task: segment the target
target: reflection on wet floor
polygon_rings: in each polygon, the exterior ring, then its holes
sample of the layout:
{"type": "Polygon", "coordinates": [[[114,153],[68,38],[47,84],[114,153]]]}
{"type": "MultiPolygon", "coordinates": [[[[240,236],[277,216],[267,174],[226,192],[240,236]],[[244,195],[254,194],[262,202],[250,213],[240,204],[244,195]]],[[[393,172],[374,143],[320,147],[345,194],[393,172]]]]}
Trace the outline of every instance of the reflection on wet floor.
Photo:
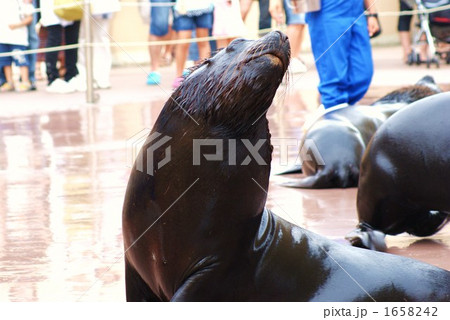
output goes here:
{"type": "MultiPolygon", "coordinates": [[[[78,110],[64,110],[47,113],[0,118],[0,187],[2,191],[0,199],[0,301],[125,301],[121,230],[121,209],[132,158],[146,129],[151,128],[164,104],[163,100],[149,103],[83,107],[78,110]]],[[[282,188],[275,183],[283,177],[272,176],[267,205],[277,214],[310,230],[342,242],[343,236],[356,225],[355,189],[305,190],[282,188]]],[[[296,145],[302,134],[301,127],[312,111],[305,106],[317,105],[316,91],[288,92],[282,88],[268,114],[274,146],[273,171],[296,159],[296,145]]],[[[423,240],[404,235],[388,238],[389,252],[419,259],[449,269],[450,231],[448,227],[434,236],[423,240]]],[[[368,100],[387,92],[389,87],[371,91],[368,100]]]]}

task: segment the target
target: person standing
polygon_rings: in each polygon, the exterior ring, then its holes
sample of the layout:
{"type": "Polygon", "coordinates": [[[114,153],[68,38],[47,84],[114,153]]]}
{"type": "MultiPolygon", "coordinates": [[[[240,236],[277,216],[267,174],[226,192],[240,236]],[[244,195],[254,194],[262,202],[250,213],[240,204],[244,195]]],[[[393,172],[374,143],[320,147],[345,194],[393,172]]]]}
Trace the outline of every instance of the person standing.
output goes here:
{"type": "Polygon", "coordinates": [[[239,0],[215,0],[214,5],[214,21],[213,25],[212,34],[215,37],[223,37],[216,40],[217,46],[218,49],[225,48],[234,38],[245,36],[246,28],[241,16],[240,5],[239,0]],[[227,38],[222,38],[227,36],[227,38]]]}
{"type": "MultiPolygon", "coordinates": [[[[46,90],[52,93],[69,93],[77,91],[85,91],[86,87],[85,82],[78,77],[77,61],[78,59],[78,48],[65,50],[65,65],[66,71],[64,75],[64,80],[60,78],[59,72],[57,67],[58,55],[58,51],[47,52],[45,55],[46,69],[48,84],[46,90]]],[[[46,48],[56,47],[61,45],[63,37],[66,45],[78,44],[79,31],[80,27],[80,21],[67,21],[58,17],[53,11],[54,7],[53,0],[40,0],[41,12],[41,23],[47,30],[47,39],[46,48]]]]}
{"type": "MultiPolygon", "coordinates": [[[[119,11],[120,7],[120,4],[118,0],[108,0],[108,2],[101,0],[91,0],[91,28],[92,42],[96,44],[92,49],[92,61],[94,88],[101,89],[107,89],[111,87],[110,78],[112,63],[112,55],[110,45],[109,25],[113,12],[119,11]]],[[[78,54],[78,65],[77,65],[80,75],[80,81],[85,80],[86,76],[85,47],[82,44],[79,49],[78,54]]],[[[83,19],[80,28],[79,44],[86,42],[85,35],[85,23],[83,19]]]]}
{"type": "MultiPolygon", "coordinates": [[[[37,13],[33,11],[32,18],[32,22],[27,26],[28,32],[28,49],[35,50],[39,48],[39,39],[38,35],[36,31],[36,24],[38,20],[37,17],[37,13]]],[[[27,55],[27,59],[29,64],[29,78],[31,86],[29,90],[36,90],[36,79],[35,74],[37,57],[37,53],[32,53],[27,55]]],[[[38,0],[24,0],[24,3],[32,4],[34,8],[38,8],[38,0]]]]}
{"type": "MultiPolygon", "coordinates": [[[[325,109],[355,104],[364,96],[370,85],[373,74],[372,50],[369,37],[377,31],[379,27],[376,16],[375,0],[318,0],[322,6],[319,10],[306,13],[306,21],[309,27],[312,49],[320,81],[318,88],[321,96],[321,101],[325,109]],[[367,7],[368,14],[367,19],[364,13],[367,7]]],[[[298,2],[293,0],[292,5],[298,8],[298,2]]]]}
{"type": "MultiPolygon", "coordinates": [[[[270,0],[260,0],[258,1],[259,7],[259,30],[265,30],[271,28],[272,21],[271,19],[271,15],[269,11],[269,4],[270,0]]],[[[245,21],[246,18],[250,10],[253,0],[240,0],[241,14],[243,20],[245,21]]],[[[269,32],[265,32],[261,33],[260,31],[259,36],[262,36],[269,32]]]]}
{"type": "MultiPolygon", "coordinates": [[[[405,63],[407,63],[409,54],[412,52],[411,42],[410,27],[412,15],[400,15],[398,19],[398,24],[397,29],[399,33],[400,41],[403,51],[403,59],[405,63]]],[[[413,8],[409,6],[410,5],[405,2],[401,0],[399,1],[400,7],[400,13],[406,13],[406,11],[412,11],[413,8]]]]}
{"type": "MultiPolygon", "coordinates": [[[[213,24],[213,0],[177,0],[174,10],[174,28],[178,33],[178,39],[185,40],[192,38],[192,30],[195,29],[197,38],[208,37],[213,24]]],[[[176,65],[176,77],[172,85],[174,89],[178,88],[183,79],[183,73],[189,50],[189,42],[177,44],[175,57],[176,65]]],[[[210,55],[210,45],[208,41],[202,41],[197,43],[199,52],[199,58],[200,60],[208,58],[210,55]]]]}
{"type": "Polygon", "coordinates": [[[29,91],[31,87],[29,76],[28,63],[26,55],[21,52],[28,48],[28,38],[27,27],[32,21],[32,15],[34,8],[30,3],[26,3],[22,0],[2,0],[0,3],[0,53],[5,53],[14,52],[13,56],[0,57],[0,68],[3,69],[5,80],[0,89],[1,92],[14,91],[29,91]],[[12,63],[19,67],[21,80],[15,89],[13,78],[12,63]]]}
{"type": "MultiPolygon", "coordinates": [[[[168,39],[169,35],[169,16],[171,8],[170,4],[173,0],[150,0],[151,5],[150,10],[150,27],[148,41],[163,41],[168,39]]],[[[159,71],[161,60],[162,45],[150,45],[149,50],[151,71],[147,77],[146,85],[157,85],[161,83],[161,75],[159,71]]]]}
{"type": "Polygon", "coordinates": [[[292,73],[302,73],[308,71],[300,56],[304,36],[305,24],[305,13],[295,13],[292,6],[289,2],[289,0],[270,0],[270,4],[269,11],[272,17],[278,24],[282,24],[285,22],[287,26],[286,33],[289,39],[291,48],[291,59],[289,67],[292,73]]]}

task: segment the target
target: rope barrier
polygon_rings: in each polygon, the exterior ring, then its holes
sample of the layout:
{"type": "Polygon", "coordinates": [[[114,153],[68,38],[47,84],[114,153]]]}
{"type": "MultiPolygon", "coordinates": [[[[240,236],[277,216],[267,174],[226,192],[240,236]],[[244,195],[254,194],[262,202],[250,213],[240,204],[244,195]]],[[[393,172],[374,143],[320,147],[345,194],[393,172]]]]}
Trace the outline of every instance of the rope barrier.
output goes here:
{"type": "Polygon", "coordinates": [[[378,16],[404,16],[408,15],[425,14],[433,13],[450,9],[450,4],[449,4],[447,5],[446,5],[434,8],[426,9],[427,8],[422,9],[418,9],[405,11],[388,11],[378,12],[378,16]]]}
{"type": "MultiPolygon", "coordinates": [[[[211,41],[230,38],[227,36],[210,36],[208,37],[195,38],[187,39],[182,39],[159,41],[150,41],[128,42],[111,42],[109,47],[130,47],[149,46],[153,46],[160,45],[161,46],[173,44],[192,43],[211,41]]],[[[100,42],[94,43],[83,43],[68,45],[64,45],[53,47],[29,50],[17,51],[12,52],[0,53],[0,57],[13,56],[17,55],[18,53],[23,54],[33,54],[50,52],[73,49],[85,46],[95,47],[100,46],[104,46],[105,44],[100,42]]],[[[258,34],[266,33],[275,30],[279,30],[279,28],[269,28],[265,29],[259,29],[258,34]]]]}
{"type": "MultiPolygon", "coordinates": [[[[171,7],[175,6],[176,2],[158,3],[152,3],[149,1],[147,2],[120,2],[120,6],[123,8],[124,7],[149,7],[147,8],[154,7],[171,7]]],[[[63,8],[70,7],[73,5],[69,4],[64,4],[60,5],[54,6],[54,9],[58,9],[63,8]]],[[[41,12],[41,8],[33,8],[35,9],[30,12],[33,13],[37,13],[41,12]]],[[[85,2],[80,2],[80,7],[85,2]]],[[[86,2],[90,3],[90,1],[88,0],[86,2]]]]}
{"type": "MultiPolygon", "coordinates": [[[[195,38],[179,40],[150,41],[132,42],[115,42],[110,43],[110,47],[131,47],[165,45],[211,41],[230,38],[227,36],[222,37],[218,36],[211,36],[209,37],[195,38]]],[[[21,54],[33,54],[60,51],[79,48],[82,46],[89,46],[91,47],[104,46],[104,43],[77,43],[79,44],[67,45],[37,49],[20,51],[21,54]]],[[[413,15],[427,13],[432,13],[450,9],[450,4],[430,9],[403,11],[396,11],[388,12],[390,11],[378,12],[379,17],[388,16],[396,16],[413,15]]],[[[121,2],[121,7],[160,6],[173,6],[175,2],[166,3],[134,2],[121,2]]],[[[280,27],[262,29],[258,30],[258,35],[266,33],[275,30],[279,30],[280,27]]],[[[15,51],[11,52],[0,53],[0,57],[15,56],[20,52],[15,51]]],[[[40,9],[36,9],[36,13],[40,11],[40,9]]],[[[285,27],[284,24],[281,28],[285,27]]]]}
{"type": "MultiPolygon", "coordinates": [[[[386,11],[378,12],[378,16],[400,16],[413,15],[425,13],[432,13],[446,10],[450,9],[450,4],[446,5],[433,8],[429,8],[419,9],[404,11],[386,11]]],[[[140,2],[120,2],[120,6],[123,8],[148,7],[171,7],[175,5],[175,2],[162,3],[140,2]]],[[[55,6],[55,9],[67,7],[69,5],[63,5],[55,6]]],[[[35,8],[33,13],[37,13],[42,10],[39,8],[35,8]]]]}

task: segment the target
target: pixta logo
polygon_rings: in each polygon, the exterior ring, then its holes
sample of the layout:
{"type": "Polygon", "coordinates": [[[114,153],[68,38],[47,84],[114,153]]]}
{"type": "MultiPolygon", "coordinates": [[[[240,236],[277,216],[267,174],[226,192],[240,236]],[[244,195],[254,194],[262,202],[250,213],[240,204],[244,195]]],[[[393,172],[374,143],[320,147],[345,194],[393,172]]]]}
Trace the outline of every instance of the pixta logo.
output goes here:
{"type": "Polygon", "coordinates": [[[144,129],[129,139],[127,141],[127,164],[131,167],[134,163],[136,170],[152,175],[153,175],[155,170],[161,168],[171,161],[171,147],[170,145],[165,148],[165,157],[157,163],[154,169],[154,152],[172,139],[172,137],[166,136],[158,132],[154,132],[150,134],[150,129],[144,129]],[[146,163],[144,166],[144,155],[146,155],[146,163]],[[150,145],[146,148],[142,147],[146,145],[150,145]]]}
{"type": "MultiPolygon", "coordinates": [[[[266,144],[270,144],[270,140],[260,139],[254,142],[254,143],[247,139],[192,139],[192,166],[200,166],[205,162],[220,162],[232,166],[248,166],[253,160],[259,165],[269,165],[260,152],[261,148],[266,144]],[[239,157],[237,155],[238,148],[240,150],[239,157]]],[[[159,169],[171,161],[171,146],[169,142],[173,138],[157,132],[150,133],[150,129],[144,129],[127,140],[127,163],[129,167],[135,166],[136,170],[152,175],[159,169]],[[154,157],[155,151],[165,147],[163,158],[154,164],[154,157]]],[[[284,138],[273,138],[271,141],[274,148],[279,150],[279,165],[284,166],[288,166],[288,148],[290,147],[299,150],[299,159],[301,163],[304,161],[315,161],[317,165],[324,165],[324,162],[313,140],[304,140],[300,147],[300,141],[296,139],[284,138]]]]}

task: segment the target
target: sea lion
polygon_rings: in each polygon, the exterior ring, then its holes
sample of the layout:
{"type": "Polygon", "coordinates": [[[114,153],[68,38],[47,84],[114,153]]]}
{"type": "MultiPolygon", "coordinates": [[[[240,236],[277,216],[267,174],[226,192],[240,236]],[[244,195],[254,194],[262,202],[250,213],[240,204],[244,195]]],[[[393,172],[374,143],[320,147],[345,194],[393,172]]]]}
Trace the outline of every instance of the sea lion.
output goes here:
{"type": "Polygon", "coordinates": [[[394,235],[405,232],[418,236],[429,236],[440,230],[450,219],[450,93],[447,92],[425,98],[406,107],[395,114],[381,126],[371,140],[362,160],[359,186],[357,196],[357,209],[359,221],[358,229],[347,236],[353,245],[380,250],[384,249],[384,234],[394,235]]]}
{"type": "Polygon", "coordinates": [[[444,301],[450,299],[450,272],[414,260],[338,244],[287,222],[265,208],[269,179],[272,148],[266,112],[285,73],[289,59],[289,44],[286,36],[279,32],[272,32],[257,41],[234,40],[226,49],[222,50],[191,73],[166,103],[133,168],[128,185],[123,210],[123,235],[125,250],[126,297],[128,301],[403,301],[444,301]],[[195,145],[199,140],[207,146],[199,157],[195,145]],[[169,147],[162,148],[161,137],[170,137],[169,147]]]}
{"type": "Polygon", "coordinates": [[[282,186],[304,188],[346,188],[358,186],[359,168],[363,154],[370,139],[383,122],[401,108],[408,104],[434,94],[441,92],[431,76],[425,76],[414,85],[395,90],[375,102],[370,106],[355,105],[329,109],[322,115],[307,129],[301,140],[299,157],[301,161],[301,167],[291,168],[280,174],[302,172],[307,176],[300,179],[290,179],[281,183],[282,186]]]}

